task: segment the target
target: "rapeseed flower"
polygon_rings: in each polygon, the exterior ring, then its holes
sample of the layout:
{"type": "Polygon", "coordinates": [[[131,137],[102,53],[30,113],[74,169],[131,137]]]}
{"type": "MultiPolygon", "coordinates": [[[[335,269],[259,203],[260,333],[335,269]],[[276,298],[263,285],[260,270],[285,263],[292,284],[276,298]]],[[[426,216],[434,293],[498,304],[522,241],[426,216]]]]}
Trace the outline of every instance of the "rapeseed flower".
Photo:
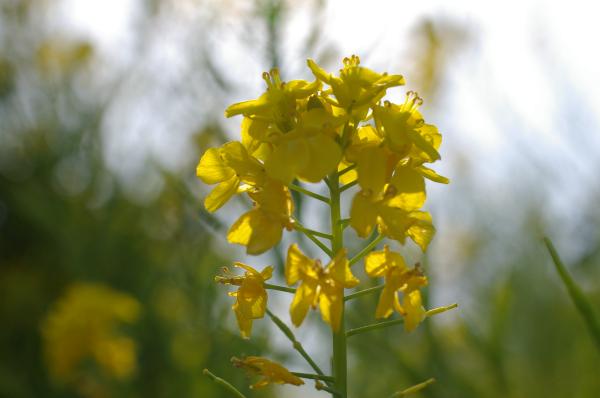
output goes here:
{"type": "Polygon", "coordinates": [[[239,286],[238,291],[229,293],[230,296],[236,297],[236,301],[232,307],[235,314],[239,328],[243,338],[250,338],[253,320],[264,317],[268,298],[267,293],[264,287],[264,282],[272,277],[273,267],[269,266],[260,272],[253,268],[240,262],[235,262],[235,266],[245,270],[244,275],[240,276],[229,275],[229,271],[224,269],[225,275],[217,276],[214,281],[224,284],[239,286]]]}
{"type": "Polygon", "coordinates": [[[421,293],[418,289],[423,286],[427,285],[427,279],[423,274],[419,266],[409,269],[406,265],[403,258],[399,253],[391,251],[386,244],[383,251],[376,251],[369,254],[365,259],[365,272],[371,277],[385,277],[385,285],[382,291],[375,314],[376,318],[388,318],[395,310],[404,317],[404,324],[407,331],[413,331],[425,317],[426,312],[422,305],[421,293]],[[397,292],[403,292],[403,300],[401,304],[397,292]]]}
{"type": "Polygon", "coordinates": [[[270,384],[289,384],[298,386],[304,384],[303,380],[293,374],[283,366],[277,363],[262,357],[253,356],[249,356],[243,359],[232,358],[232,362],[236,367],[244,369],[251,373],[261,376],[263,378],[249,387],[252,389],[256,389],[264,387],[270,384]]]}
{"type": "Polygon", "coordinates": [[[345,249],[340,250],[324,269],[319,260],[310,259],[301,252],[297,245],[293,243],[288,250],[285,268],[286,283],[290,286],[295,285],[298,281],[302,281],[297,289],[290,308],[291,322],[297,327],[301,325],[310,307],[315,308],[318,304],[323,320],[330,325],[334,332],[339,331],[343,305],[344,289],[358,285],[359,280],[351,273],[345,249]]]}

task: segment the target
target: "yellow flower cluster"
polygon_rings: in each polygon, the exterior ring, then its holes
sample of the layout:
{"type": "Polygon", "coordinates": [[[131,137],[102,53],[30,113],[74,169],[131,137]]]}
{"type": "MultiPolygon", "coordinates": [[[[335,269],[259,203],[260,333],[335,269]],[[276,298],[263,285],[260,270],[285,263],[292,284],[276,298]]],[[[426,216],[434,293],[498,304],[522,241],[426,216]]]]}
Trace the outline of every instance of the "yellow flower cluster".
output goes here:
{"type": "Polygon", "coordinates": [[[80,368],[86,360],[93,360],[105,375],[117,379],[125,379],[133,375],[136,369],[136,345],[132,339],[118,332],[118,327],[122,324],[131,324],[139,317],[140,305],[133,297],[113,290],[103,285],[87,283],[76,283],[68,288],[66,292],[53,306],[42,324],[42,334],[47,361],[52,374],[56,379],[67,383],[76,382],[80,368]]]}
{"type": "MultiPolygon", "coordinates": [[[[415,93],[409,91],[404,102],[398,105],[384,100],[387,90],[404,84],[403,76],[377,72],[361,66],[357,55],[343,59],[343,67],[337,76],[328,72],[311,60],[306,61],[315,81],[294,80],[283,82],[276,68],[262,75],[268,88],[259,98],[231,105],[225,112],[226,117],[241,115],[241,140],[226,143],[220,147],[207,149],[197,166],[197,175],[204,183],[216,185],[206,198],[204,204],[209,213],[219,209],[236,194],[247,194],[254,203],[253,208],[240,216],[228,230],[228,242],[244,245],[248,254],[260,254],[275,246],[282,238],[283,230],[308,231],[293,218],[294,204],[289,189],[311,194],[296,183],[317,183],[324,181],[337,196],[335,205],[339,215],[339,193],[357,185],[350,207],[350,218],[340,230],[333,223],[331,234],[317,233],[332,240],[331,250],[325,248],[332,259],[327,266],[304,255],[296,244],[289,246],[285,268],[286,281],[295,293],[290,309],[292,323],[299,327],[310,308],[319,308],[323,319],[335,333],[339,331],[344,305],[344,289],[355,287],[360,281],[351,272],[346,249],[334,243],[349,224],[360,238],[366,238],[374,232],[403,244],[409,237],[425,252],[435,232],[430,213],[421,210],[426,200],[425,179],[448,184],[448,180],[425,165],[440,160],[439,149],[442,137],[435,126],[426,123],[418,109],[423,100],[415,93]]],[[[387,318],[395,311],[403,317],[406,330],[411,331],[428,315],[423,306],[419,289],[428,283],[418,265],[411,269],[407,267],[402,256],[385,245],[384,250],[369,253],[364,260],[367,276],[386,279],[376,311],[376,318],[387,318]]],[[[244,264],[235,263],[246,271],[242,276],[227,275],[216,278],[220,282],[239,286],[233,308],[243,337],[249,337],[253,320],[265,316],[267,298],[264,282],[272,276],[271,266],[260,272],[244,264]]],[[[330,204],[333,213],[334,199],[311,195],[330,204]]]]}
{"type": "Polygon", "coordinates": [[[301,379],[279,364],[262,357],[253,356],[249,356],[243,359],[233,358],[232,359],[234,366],[244,369],[251,373],[262,376],[260,380],[251,386],[250,388],[255,389],[264,387],[270,384],[282,384],[303,385],[304,383],[301,379]]]}

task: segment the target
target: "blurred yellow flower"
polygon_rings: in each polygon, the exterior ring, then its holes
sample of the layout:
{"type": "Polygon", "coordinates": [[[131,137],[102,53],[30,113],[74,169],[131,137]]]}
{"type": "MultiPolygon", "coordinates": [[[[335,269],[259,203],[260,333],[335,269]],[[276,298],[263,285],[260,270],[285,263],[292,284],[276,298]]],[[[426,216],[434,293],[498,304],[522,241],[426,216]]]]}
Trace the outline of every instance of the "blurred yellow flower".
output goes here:
{"type": "Polygon", "coordinates": [[[140,305],[135,298],[102,285],[90,283],[76,283],[69,287],[63,296],[53,305],[41,326],[45,354],[51,374],[57,379],[64,382],[74,381],[84,362],[89,359],[95,362],[105,374],[116,379],[125,379],[131,377],[136,369],[136,344],[132,339],[123,335],[118,329],[121,324],[131,324],[139,317],[140,305]]]}
{"type": "Polygon", "coordinates": [[[376,251],[369,254],[365,259],[365,272],[371,277],[385,277],[385,285],[380,297],[376,311],[376,318],[387,318],[393,313],[394,309],[404,317],[404,326],[407,331],[411,331],[415,329],[421,321],[425,319],[426,312],[422,305],[421,295],[418,289],[423,286],[427,285],[427,279],[422,273],[421,269],[417,266],[412,269],[408,269],[403,258],[399,253],[391,251],[386,244],[383,251],[376,251]],[[399,291],[403,293],[403,301],[401,305],[397,293],[399,291]]]}
{"type": "Polygon", "coordinates": [[[324,321],[329,324],[334,332],[339,331],[343,306],[344,288],[350,288],[358,285],[359,281],[351,272],[347,258],[345,249],[340,250],[327,266],[323,268],[319,260],[310,259],[301,252],[297,245],[293,243],[288,250],[285,268],[286,283],[291,286],[301,281],[300,285],[297,289],[290,308],[291,321],[297,328],[302,323],[310,307],[316,308],[318,304],[324,321]]]}
{"type": "Polygon", "coordinates": [[[289,384],[298,386],[304,384],[303,380],[293,374],[283,366],[277,363],[262,357],[253,356],[249,356],[243,359],[232,358],[232,362],[236,367],[244,369],[254,374],[262,376],[262,378],[256,383],[250,386],[250,388],[255,389],[264,387],[270,384],[289,384]]]}
{"type": "Polygon", "coordinates": [[[234,265],[245,270],[244,276],[238,276],[228,275],[228,270],[224,269],[226,274],[215,278],[216,282],[239,286],[238,291],[229,293],[230,296],[236,297],[236,301],[232,307],[236,316],[239,328],[243,338],[250,338],[253,320],[262,318],[265,314],[268,297],[264,286],[264,282],[272,277],[273,267],[269,266],[260,272],[253,268],[237,261],[234,265]]]}

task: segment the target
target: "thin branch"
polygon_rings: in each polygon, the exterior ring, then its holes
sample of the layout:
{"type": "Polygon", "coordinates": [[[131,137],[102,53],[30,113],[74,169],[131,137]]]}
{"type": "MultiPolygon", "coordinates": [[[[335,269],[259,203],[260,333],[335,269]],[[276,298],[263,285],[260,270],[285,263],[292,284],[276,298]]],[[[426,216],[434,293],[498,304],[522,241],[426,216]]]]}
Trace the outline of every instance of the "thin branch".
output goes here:
{"type": "Polygon", "coordinates": [[[435,382],[435,378],[430,378],[430,379],[401,391],[396,392],[389,397],[390,398],[396,398],[403,397],[410,394],[418,392],[435,382]]]}
{"type": "Polygon", "coordinates": [[[267,289],[285,292],[294,294],[297,291],[295,290],[297,289],[293,288],[282,286],[266,283],[263,284],[263,285],[265,289],[267,289]]]}
{"type": "Polygon", "coordinates": [[[351,329],[346,332],[346,337],[349,337],[358,334],[364,333],[370,331],[384,328],[397,325],[404,323],[404,318],[393,320],[380,322],[369,325],[351,329]]]}
{"type": "Polygon", "coordinates": [[[329,198],[328,198],[324,196],[313,192],[294,184],[290,184],[289,187],[290,189],[306,195],[315,199],[319,200],[323,202],[328,203],[330,202],[329,198]]]}
{"type": "MultiPolygon", "coordinates": [[[[324,373],[316,363],[304,349],[301,343],[297,340],[295,336],[289,327],[268,309],[266,311],[269,317],[284,334],[292,343],[294,349],[300,353],[300,355],[304,358],[317,374],[321,376],[326,377],[324,373]]],[[[329,381],[325,380],[328,384],[329,384],[329,381]]]]}
{"type": "Polygon", "coordinates": [[[296,229],[302,231],[300,232],[308,233],[316,237],[320,237],[325,239],[332,240],[333,236],[329,234],[311,229],[305,227],[296,220],[297,225],[298,224],[296,229]]]}
{"type": "Polygon", "coordinates": [[[372,250],[384,239],[384,235],[380,234],[374,239],[357,254],[351,259],[349,260],[349,264],[350,266],[359,261],[372,250]]]}
{"type": "Polygon", "coordinates": [[[231,384],[225,380],[215,375],[207,369],[203,369],[203,374],[207,376],[211,379],[216,383],[220,385],[232,393],[235,397],[240,398],[245,398],[247,397],[238,390],[231,384]]]}
{"type": "Polygon", "coordinates": [[[297,231],[301,232],[314,243],[326,253],[329,257],[333,257],[333,255],[330,249],[322,242],[309,232],[308,231],[298,220],[294,220],[294,226],[297,231]]]}
{"type": "Polygon", "coordinates": [[[344,297],[344,301],[348,301],[362,296],[365,295],[377,292],[381,290],[386,286],[384,285],[381,285],[377,286],[358,291],[354,293],[348,295],[344,297]]]}
{"type": "Polygon", "coordinates": [[[358,181],[359,180],[355,180],[351,182],[340,187],[340,192],[343,192],[357,185],[358,181]]]}
{"type": "Polygon", "coordinates": [[[320,381],[317,381],[315,385],[316,390],[320,390],[328,392],[333,395],[337,397],[341,397],[341,393],[338,391],[321,383],[320,381]]]}
{"type": "Polygon", "coordinates": [[[599,351],[600,351],[600,324],[592,306],[579,287],[569,273],[564,264],[561,260],[554,246],[549,238],[545,237],[544,242],[553,260],[555,267],[571,298],[584,320],[589,332],[594,340],[599,351]]]}
{"type": "Polygon", "coordinates": [[[339,178],[348,172],[356,168],[356,164],[353,164],[345,168],[340,171],[337,172],[339,178]]]}
{"type": "Polygon", "coordinates": [[[300,378],[302,378],[316,380],[321,380],[333,382],[335,378],[331,376],[319,375],[306,373],[298,372],[290,372],[300,378]]]}

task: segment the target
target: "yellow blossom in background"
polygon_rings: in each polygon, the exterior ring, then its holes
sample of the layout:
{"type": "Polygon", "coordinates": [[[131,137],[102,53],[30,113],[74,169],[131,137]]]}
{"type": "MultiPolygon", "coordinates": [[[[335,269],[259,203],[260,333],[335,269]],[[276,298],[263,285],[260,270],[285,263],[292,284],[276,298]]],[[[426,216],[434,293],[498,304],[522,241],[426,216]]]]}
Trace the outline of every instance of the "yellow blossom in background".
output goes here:
{"type": "Polygon", "coordinates": [[[126,379],[132,376],[136,369],[136,345],[134,340],[119,331],[119,327],[125,324],[131,324],[139,317],[140,305],[136,299],[126,294],[115,291],[103,285],[90,283],[76,283],[68,288],[62,297],[53,305],[41,326],[45,354],[50,372],[58,380],[64,382],[73,382],[81,370],[85,361],[92,360],[105,375],[117,379],[126,379]]]}
{"type": "Polygon", "coordinates": [[[301,252],[297,245],[293,243],[288,250],[285,268],[286,283],[290,286],[295,285],[298,281],[302,281],[295,294],[290,309],[291,321],[297,328],[302,323],[310,307],[319,306],[323,320],[329,324],[334,332],[339,329],[341,318],[344,293],[344,289],[356,286],[360,282],[350,271],[345,249],[340,251],[324,269],[319,260],[310,259],[301,252]]]}
{"type": "Polygon", "coordinates": [[[251,373],[262,376],[262,378],[256,383],[250,386],[250,388],[255,389],[264,387],[270,384],[289,384],[298,386],[304,384],[303,380],[293,374],[283,366],[277,363],[262,357],[253,356],[249,356],[243,359],[232,358],[232,362],[236,367],[244,369],[251,373]]]}
{"type": "Polygon", "coordinates": [[[369,254],[365,259],[365,272],[371,277],[385,277],[385,285],[382,291],[375,314],[376,318],[388,318],[395,310],[403,316],[405,321],[404,323],[406,331],[411,331],[415,329],[422,320],[425,319],[426,312],[422,305],[421,295],[418,289],[423,286],[427,285],[427,279],[422,273],[421,269],[418,266],[410,270],[406,265],[403,258],[399,253],[391,251],[388,245],[385,245],[383,251],[376,251],[369,254]],[[397,292],[403,292],[403,301],[400,303],[397,292]]]}
{"type": "MultiPolygon", "coordinates": [[[[229,293],[231,297],[236,297],[236,301],[232,307],[236,316],[239,328],[242,335],[246,339],[250,338],[253,320],[264,317],[266,309],[268,297],[264,286],[264,282],[272,277],[273,267],[269,266],[260,272],[253,268],[243,263],[236,262],[235,266],[243,269],[245,272],[243,276],[222,275],[215,278],[216,282],[240,286],[236,292],[229,293]]],[[[226,268],[224,272],[228,273],[226,268]]]]}

